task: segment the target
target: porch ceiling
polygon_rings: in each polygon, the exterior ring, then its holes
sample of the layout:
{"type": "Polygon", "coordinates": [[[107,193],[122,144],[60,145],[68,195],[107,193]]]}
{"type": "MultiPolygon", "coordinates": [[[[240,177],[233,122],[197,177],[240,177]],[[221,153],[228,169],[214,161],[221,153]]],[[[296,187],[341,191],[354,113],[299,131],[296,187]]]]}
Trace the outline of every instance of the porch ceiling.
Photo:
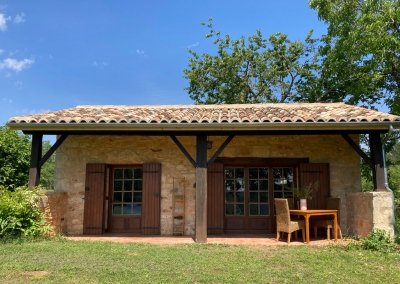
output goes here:
{"type": "Polygon", "coordinates": [[[7,125],[12,129],[21,130],[25,132],[64,133],[111,132],[152,132],[211,131],[217,132],[234,131],[245,132],[264,131],[302,131],[306,130],[325,131],[359,131],[364,132],[375,130],[387,131],[389,124],[396,128],[400,128],[400,116],[393,115],[364,108],[340,103],[309,103],[291,104],[278,104],[205,105],[145,106],[79,106],[74,108],[10,118],[7,125]]]}

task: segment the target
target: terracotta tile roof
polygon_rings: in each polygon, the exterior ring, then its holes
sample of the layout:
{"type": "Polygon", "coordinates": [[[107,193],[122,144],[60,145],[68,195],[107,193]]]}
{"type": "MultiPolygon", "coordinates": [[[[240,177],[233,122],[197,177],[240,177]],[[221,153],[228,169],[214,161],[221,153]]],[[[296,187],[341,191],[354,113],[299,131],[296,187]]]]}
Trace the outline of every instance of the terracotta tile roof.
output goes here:
{"type": "Polygon", "coordinates": [[[289,104],[283,104],[210,105],[138,106],[82,106],[51,112],[9,118],[8,124],[49,124],[72,124],[76,123],[87,124],[123,124],[128,123],[155,124],[159,123],[170,124],[214,124],[237,123],[241,124],[254,123],[317,123],[342,122],[346,123],[381,122],[400,122],[400,117],[364,108],[338,103],[311,103],[289,104]]]}

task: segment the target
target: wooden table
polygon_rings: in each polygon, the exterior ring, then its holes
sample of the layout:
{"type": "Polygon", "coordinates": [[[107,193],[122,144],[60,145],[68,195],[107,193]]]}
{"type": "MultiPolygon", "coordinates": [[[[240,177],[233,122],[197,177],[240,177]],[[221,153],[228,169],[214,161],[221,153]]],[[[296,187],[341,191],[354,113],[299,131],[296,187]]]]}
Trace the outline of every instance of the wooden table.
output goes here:
{"type": "Polygon", "coordinates": [[[334,236],[336,243],[338,239],[337,232],[338,227],[337,224],[337,210],[323,210],[318,209],[316,210],[289,210],[290,214],[293,215],[299,215],[304,216],[305,220],[306,239],[306,243],[309,244],[310,240],[309,233],[309,219],[312,215],[313,216],[334,215],[334,236]]]}

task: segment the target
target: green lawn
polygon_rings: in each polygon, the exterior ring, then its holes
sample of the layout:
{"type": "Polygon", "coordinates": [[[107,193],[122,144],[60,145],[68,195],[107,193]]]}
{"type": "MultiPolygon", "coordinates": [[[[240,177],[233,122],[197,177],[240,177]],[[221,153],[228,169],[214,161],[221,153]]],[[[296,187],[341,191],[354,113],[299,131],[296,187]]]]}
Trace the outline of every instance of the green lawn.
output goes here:
{"type": "Polygon", "coordinates": [[[164,246],[136,243],[124,243],[72,241],[56,239],[27,242],[0,242],[0,283],[24,283],[28,282],[49,283],[400,283],[400,254],[385,254],[371,251],[347,250],[342,247],[331,246],[327,247],[305,246],[257,246],[243,245],[239,246],[207,244],[188,244],[164,246]]]}

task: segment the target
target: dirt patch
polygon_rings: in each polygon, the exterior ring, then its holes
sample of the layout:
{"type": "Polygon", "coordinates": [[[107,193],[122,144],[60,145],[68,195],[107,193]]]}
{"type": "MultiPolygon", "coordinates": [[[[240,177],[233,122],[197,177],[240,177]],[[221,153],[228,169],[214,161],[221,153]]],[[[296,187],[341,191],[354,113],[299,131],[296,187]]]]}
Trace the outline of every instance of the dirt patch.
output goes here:
{"type": "Polygon", "coordinates": [[[25,272],[20,272],[16,273],[16,276],[25,277],[38,277],[45,276],[49,274],[49,272],[45,271],[29,271],[25,272]]]}

